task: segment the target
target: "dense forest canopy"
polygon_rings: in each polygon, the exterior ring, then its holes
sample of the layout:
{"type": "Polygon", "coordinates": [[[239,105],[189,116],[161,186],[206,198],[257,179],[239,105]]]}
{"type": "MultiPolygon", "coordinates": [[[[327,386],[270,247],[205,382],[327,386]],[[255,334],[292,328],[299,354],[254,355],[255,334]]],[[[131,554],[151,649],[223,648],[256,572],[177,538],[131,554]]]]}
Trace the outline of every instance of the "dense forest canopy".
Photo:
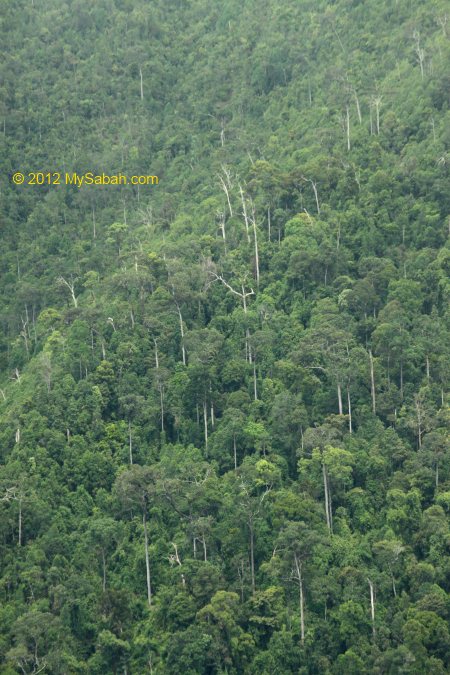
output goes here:
{"type": "Polygon", "coordinates": [[[449,382],[450,217],[449,6],[444,0],[209,0],[16,0],[0,0],[0,240],[0,674],[96,674],[275,675],[445,674],[450,667],[450,511],[449,382]],[[14,173],[157,175],[154,185],[15,185],[14,173]]]}

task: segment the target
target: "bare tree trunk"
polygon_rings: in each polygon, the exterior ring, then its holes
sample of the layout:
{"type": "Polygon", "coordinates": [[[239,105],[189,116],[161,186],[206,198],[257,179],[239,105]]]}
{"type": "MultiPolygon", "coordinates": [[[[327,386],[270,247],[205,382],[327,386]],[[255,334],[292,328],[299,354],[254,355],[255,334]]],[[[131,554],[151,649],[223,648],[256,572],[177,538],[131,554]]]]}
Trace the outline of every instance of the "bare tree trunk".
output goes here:
{"type": "Polygon", "coordinates": [[[373,97],[372,102],[375,107],[376,119],[376,130],[378,136],[380,132],[380,108],[382,101],[382,96],[378,95],[373,97]]]}
{"type": "Polygon", "coordinates": [[[343,415],[343,410],[342,395],[341,386],[340,382],[337,382],[337,387],[338,403],[339,415],[343,415]]]}
{"type": "Polygon", "coordinates": [[[353,94],[354,94],[357,112],[359,124],[361,125],[362,123],[362,118],[359,100],[355,87],[353,90],[353,94]]]}
{"type": "Polygon", "coordinates": [[[254,391],[254,399],[255,401],[258,400],[257,386],[256,367],[256,361],[254,358],[253,363],[253,371],[254,391]]]}
{"type": "Polygon", "coordinates": [[[240,184],[239,187],[241,199],[243,211],[242,212],[244,219],[246,230],[247,240],[249,244],[250,242],[249,221],[246,206],[246,202],[242,187],[240,184]]]}
{"type": "Polygon", "coordinates": [[[320,214],[320,207],[319,203],[317,187],[315,182],[311,180],[311,183],[313,188],[316,204],[317,212],[319,216],[320,214]]]}
{"type": "Polygon", "coordinates": [[[204,428],[205,450],[207,454],[208,451],[208,426],[207,411],[207,407],[206,398],[203,403],[204,428]]]}
{"type": "Polygon", "coordinates": [[[394,597],[397,597],[396,588],[395,580],[394,575],[391,570],[392,585],[394,597]]]}
{"type": "Polygon", "coordinates": [[[58,279],[58,283],[65,285],[69,290],[71,295],[74,306],[76,309],[78,306],[78,301],[75,295],[75,290],[74,292],[75,285],[75,281],[71,280],[69,283],[64,277],[60,276],[58,279]]]}
{"type": "Polygon", "coordinates": [[[422,446],[423,422],[424,419],[423,410],[421,406],[420,400],[415,396],[415,405],[417,421],[418,437],[418,446],[420,450],[422,446]]]}
{"type": "Polygon", "coordinates": [[[247,314],[247,312],[246,295],[244,287],[242,284],[242,293],[241,298],[242,296],[244,314],[247,314]]]}
{"type": "Polygon", "coordinates": [[[329,498],[328,481],[326,468],[325,464],[322,464],[323,479],[324,485],[325,506],[326,518],[327,526],[330,533],[331,533],[330,511],[329,504],[329,498]]]}
{"type": "Polygon", "coordinates": [[[420,47],[420,41],[418,33],[417,33],[415,37],[416,39],[416,50],[417,59],[419,63],[421,74],[421,79],[424,80],[424,68],[425,54],[424,49],[420,47]]]}
{"type": "Polygon", "coordinates": [[[161,431],[164,431],[164,392],[162,383],[161,382],[159,387],[160,395],[160,400],[161,420],[161,431]]]}
{"type": "Polygon", "coordinates": [[[176,302],[177,311],[178,313],[180,326],[181,342],[182,355],[183,365],[186,365],[186,354],[184,342],[184,332],[183,321],[181,311],[178,303],[176,302]]]}
{"type": "Polygon", "coordinates": [[[143,76],[141,67],[139,67],[140,83],[140,96],[141,100],[144,100],[143,83],[143,76]]]}
{"type": "Polygon", "coordinates": [[[129,460],[131,466],[133,463],[132,444],[131,424],[130,420],[128,424],[129,442],[129,460]]]}
{"type": "Polygon", "coordinates": [[[371,615],[372,627],[373,638],[375,639],[376,634],[375,621],[375,606],[374,591],[374,587],[372,582],[369,578],[368,580],[370,591],[371,615]]]}
{"type": "Polygon", "coordinates": [[[250,296],[255,294],[252,288],[249,292],[246,292],[243,284],[241,285],[242,293],[239,292],[234,289],[226,282],[224,278],[214,273],[213,272],[213,276],[218,280],[222,282],[232,293],[236,295],[242,299],[244,312],[246,315],[247,311],[246,297],[250,296]]]}
{"type": "Polygon", "coordinates": [[[304,645],[305,637],[305,632],[304,609],[304,594],[303,587],[302,566],[301,561],[299,561],[297,556],[295,553],[294,556],[295,564],[296,568],[296,572],[299,585],[299,598],[300,616],[301,638],[301,644],[304,645]]]}
{"type": "Polygon", "coordinates": [[[403,400],[404,393],[403,388],[403,361],[401,358],[400,365],[400,389],[401,399],[403,400]]]}
{"type": "Polygon", "coordinates": [[[251,581],[252,593],[255,594],[255,576],[254,553],[254,535],[253,522],[251,518],[249,520],[250,548],[250,555],[251,577],[251,581]]]}
{"type": "Polygon", "coordinates": [[[159,368],[159,357],[157,345],[157,341],[154,337],[153,339],[154,343],[155,359],[155,366],[158,371],[159,368]]]}
{"type": "Polygon", "coordinates": [[[256,270],[256,278],[257,288],[259,288],[260,275],[259,268],[259,257],[258,242],[256,224],[255,212],[254,207],[252,202],[252,216],[251,220],[253,229],[254,237],[255,262],[256,270]]]}
{"type": "Polygon", "coordinates": [[[145,546],[145,553],[146,569],[147,591],[147,598],[149,606],[153,605],[152,604],[151,575],[150,571],[149,552],[148,539],[147,522],[146,515],[146,511],[144,508],[143,515],[144,536],[145,546]]]}
{"type": "Polygon", "coordinates": [[[349,152],[351,148],[350,133],[350,116],[349,107],[347,104],[346,111],[346,124],[347,144],[347,149],[349,152]]]}
{"type": "Polygon", "coordinates": [[[18,546],[22,546],[22,500],[20,497],[18,500],[19,509],[18,528],[18,546]]]}
{"type": "Polygon", "coordinates": [[[373,413],[376,414],[376,395],[375,388],[374,367],[373,358],[371,350],[369,350],[370,371],[371,383],[372,408],[373,413]]]}
{"type": "Polygon", "coordinates": [[[231,217],[233,216],[233,212],[231,203],[230,199],[229,190],[227,184],[230,185],[230,175],[228,170],[223,166],[222,165],[222,169],[224,173],[227,180],[227,182],[223,179],[222,175],[219,174],[219,179],[222,189],[225,193],[228,205],[230,216],[231,217]]]}
{"type": "Polygon", "coordinates": [[[351,403],[350,390],[348,384],[347,386],[347,397],[348,405],[349,425],[349,433],[352,434],[352,414],[351,403]]]}
{"type": "Polygon", "coordinates": [[[328,499],[329,511],[330,531],[330,533],[333,534],[333,519],[332,504],[331,493],[330,482],[327,474],[328,499]]]}

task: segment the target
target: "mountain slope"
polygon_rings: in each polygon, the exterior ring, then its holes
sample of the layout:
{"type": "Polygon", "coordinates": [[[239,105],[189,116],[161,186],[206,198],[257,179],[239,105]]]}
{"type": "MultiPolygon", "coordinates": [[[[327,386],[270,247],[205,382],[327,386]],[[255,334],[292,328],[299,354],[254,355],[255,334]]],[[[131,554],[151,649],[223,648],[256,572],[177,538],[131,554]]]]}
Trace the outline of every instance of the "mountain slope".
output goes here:
{"type": "Polygon", "coordinates": [[[2,0],[0,28],[5,57],[0,65],[1,224],[0,295],[0,579],[0,673],[144,673],[444,673],[448,667],[449,353],[448,27],[446,3],[352,1],[144,2],[21,0],[13,6],[2,0]],[[64,176],[73,173],[158,175],[157,186],[64,185],[64,176]],[[16,172],[60,172],[61,185],[14,185],[11,177],[16,172]]]}

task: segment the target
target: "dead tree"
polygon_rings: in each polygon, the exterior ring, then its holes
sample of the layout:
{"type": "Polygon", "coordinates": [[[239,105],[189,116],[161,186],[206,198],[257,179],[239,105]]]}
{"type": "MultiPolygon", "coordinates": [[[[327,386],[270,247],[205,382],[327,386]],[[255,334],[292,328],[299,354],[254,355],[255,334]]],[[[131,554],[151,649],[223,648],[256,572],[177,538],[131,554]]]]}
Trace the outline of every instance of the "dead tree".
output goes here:
{"type": "Polygon", "coordinates": [[[244,218],[244,223],[245,223],[247,239],[248,243],[250,243],[249,220],[247,212],[245,196],[241,185],[239,183],[239,189],[241,198],[242,208],[242,214],[244,218]]]}
{"type": "Polygon", "coordinates": [[[423,49],[420,45],[420,35],[419,31],[414,31],[413,38],[415,42],[415,51],[418,63],[419,63],[421,74],[421,79],[424,80],[424,71],[425,53],[423,49]]]}
{"type": "Polygon", "coordinates": [[[251,221],[253,229],[254,239],[255,262],[256,274],[256,278],[257,288],[259,289],[260,274],[259,269],[259,257],[258,242],[256,224],[255,210],[252,200],[251,205],[252,212],[251,221]]]}
{"type": "Polygon", "coordinates": [[[301,176],[301,177],[303,181],[311,183],[313,190],[315,198],[317,213],[319,216],[320,214],[320,207],[318,195],[317,186],[316,182],[311,179],[301,176]]]}
{"type": "MultiPolygon", "coordinates": [[[[375,109],[376,119],[376,135],[379,135],[380,131],[380,109],[382,101],[382,95],[378,95],[373,96],[371,100],[371,110],[373,105],[375,109]]],[[[373,128],[372,115],[371,118],[371,135],[373,132],[373,128]]]]}
{"type": "Polygon", "coordinates": [[[219,173],[218,177],[220,185],[226,196],[227,201],[230,215],[231,218],[233,216],[233,212],[230,197],[230,191],[232,187],[231,174],[229,170],[225,165],[222,165],[221,168],[224,175],[219,173]]]}
{"type": "Polygon", "coordinates": [[[77,298],[75,294],[75,284],[78,279],[78,278],[73,279],[73,277],[71,277],[70,281],[61,276],[57,279],[58,284],[66,286],[69,290],[71,295],[74,306],[76,309],[78,306],[78,302],[77,298]]]}
{"type": "Polygon", "coordinates": [[[241,298],[243,305],[244,313],[247,314],[247,305],[246,298],[255,294],[254,290],[251,287],[249,291],[245,290],[244,284],[241,285],[242,292],[238,291],[231,287],[231,285],[221,276],[216,274],[215,272],[211,271],[210,273],[214,278],[222,283],[226,287],[235,295],[241,298]]]}

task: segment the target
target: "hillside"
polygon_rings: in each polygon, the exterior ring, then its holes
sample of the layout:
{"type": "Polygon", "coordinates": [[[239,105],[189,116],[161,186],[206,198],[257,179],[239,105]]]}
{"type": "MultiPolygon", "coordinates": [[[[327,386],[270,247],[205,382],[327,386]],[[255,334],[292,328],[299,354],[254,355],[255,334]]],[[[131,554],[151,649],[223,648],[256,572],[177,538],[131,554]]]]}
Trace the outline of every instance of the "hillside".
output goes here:
{"type": "Polygon", "coordinates": [[[36,0],[0,1],[0,345],[0,674],[269,675],[445,674],[450,666],[450,499],[449,386],[450,358],[449,8],[445,1],[305,0],[153,0],[36,0]],[[127,184],[77,184],[70,176],[127,176],[127,184]],[[131,176],[158,177],[147,184],[133,184],[131,176]]]}

